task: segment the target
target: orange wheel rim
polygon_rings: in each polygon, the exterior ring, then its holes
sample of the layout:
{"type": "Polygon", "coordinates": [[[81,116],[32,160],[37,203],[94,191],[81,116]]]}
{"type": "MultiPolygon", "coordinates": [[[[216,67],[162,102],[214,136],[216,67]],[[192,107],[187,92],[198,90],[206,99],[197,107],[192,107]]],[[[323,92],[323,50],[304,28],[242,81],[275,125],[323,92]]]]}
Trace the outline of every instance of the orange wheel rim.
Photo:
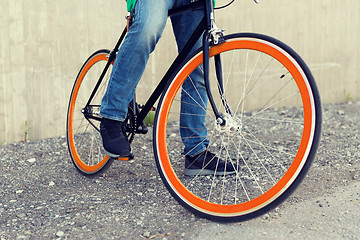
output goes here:
{"type": "Polygon", "coordinates": [[[160,107],[161,115],[159,115],[158,125],[157,129],[158,139],[157,151],[161,161],[161,167],[165,176],[171,184],[172,189],[178,193],[182,200],[194,208],[206,213],[215,213],[219,216],[223,216],[242,215],[253,212],[267,205],[274,200],[285,191],[298,175],[303,166],[310,151],[314,128],[315,117],[312,110],[313,101],[309,94],[309,87],[303,80],[305,76],[289,58],[286,54],[267,44],[250,40],[235,40],[221,44],[210,49],[210,57],[229,50],[245,48],[260,51],[268,54],[275,58],[285,66],[293,76],[301,95],[302,99],[304,114],[304,127],[301,141],[295,157],[291,165],[284,175],[275,185],[262,195],[247,202],[231,205],[222,205],[209,202],[198,197],[188,190],[181,182],[173,170],[168,156],[166,144],[166,133],[167,119],[173,100],[181,85],[189,74],[199,65],[202,63],[202,54],[197,55],[194,59],[183,68],[167,91],[163,103],[160,107]]]}
{"type": "Polygon", "coordinates": [[[96,62],[101,61],[107,61],[107,58],[105,54],[101,54],[96,56],[89,61],[83,68],[78,78],[72,94],[71,99],[69,113],[69,120],[68,118],[69,124],[68,131],[70,151],[74,161],[78,167],[82,169],[84,172],[88,172],[89,173],[94,172],[103,166],[108,161],[109,157],[106,155],[98,164],[94,165],[88,165],[83,162],[80,157],[76,149],[75,142],[74,138],[73,125],[75,106],[76,101],[79,90],[84,77],[88,71],[96,62]]]}

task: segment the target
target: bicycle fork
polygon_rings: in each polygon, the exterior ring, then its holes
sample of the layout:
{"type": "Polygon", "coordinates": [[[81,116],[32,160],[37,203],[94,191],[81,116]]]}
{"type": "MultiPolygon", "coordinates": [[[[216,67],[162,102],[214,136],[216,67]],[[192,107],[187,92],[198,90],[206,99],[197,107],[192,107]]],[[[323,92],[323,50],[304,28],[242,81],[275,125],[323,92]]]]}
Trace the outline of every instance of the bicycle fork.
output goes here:
{"type": "MultiPolygon", "coordinates": [[[[224,115],[220,114],[213,97],[211,91],[209,76],[209,49],[210,45],[216,45],[220,44],[224,42],[223,37],[223,30],[217,28],[215,24],[213,3],[210,1],[205,3],[205,13],[207,21],[207,29],[203,36],[203,57],[204,79],[205,85],[209,101],[213,110],[217,123],[221,126],[225,126],[226,120],[224,115]]],[[[215,68],[218,87],[219,94],[223,105],[225,110],[225,115],[232,116],[231,110],[227,103],[225,96],[223,80],[222,73],[222,66],[220,54],[214,56],[215,62],[215,68]]]]}
{"type": "MultiPolygon", "coordinates": [[[[207,93],[209,101],[213,110],[217,123],[223,126],[227,123],[226,122],[224,115],[220,114],[220,113],[215,103],[214,99],[212,95],[211,90],[209,75],[209,42],[214,42],[214,39],[211,39],[211,32],[205,32],[203,39],[203,60],[204,76],[204,80],[207,93]]],[[[219,94],[226,113],[228,116],[232,116],[232,114],[225,97],[223,77],[222,74],[222,67],[221,58],[220,54],[214,56],[215,68],[216,75],[219,94]]],[[[217,44],[221,43],[223,41],[221,40],[217,44]]]]}

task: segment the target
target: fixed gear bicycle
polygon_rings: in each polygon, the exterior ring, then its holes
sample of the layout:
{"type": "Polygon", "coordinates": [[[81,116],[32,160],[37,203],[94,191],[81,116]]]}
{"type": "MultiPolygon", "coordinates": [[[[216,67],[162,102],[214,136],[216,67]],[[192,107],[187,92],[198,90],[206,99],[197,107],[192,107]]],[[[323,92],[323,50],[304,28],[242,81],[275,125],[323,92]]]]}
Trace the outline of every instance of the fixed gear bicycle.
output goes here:
{"type": "MultiPolygon", "coordinates": [[[[180,204],[197,214],[214,220],[225,221],[238,221],[257,216],[271,209],[286,199],[303,179],[316,153],[321,133],[321,105],[316,83],[309,69],[299,55],[282,42],[268,36],[252,33],[241,33],[226,35],[214,25],[212,1],[201,0],[177,9],[171,9],[170,15],[201,8],[206,15],[182,51],[171,66],[145,105],[139,105],[135,99],[130,103],[126,125],[127,137],[131,143],[135,135],[148,133],[143,121],[146,115],[154,109],[154,104],[158,101],[153,129],[153,145],[157,169],[166,187],[180,204]],[[183,141],[179,133],[181,112],[180,105],[191,103],[182,102],[181,94],[190,95],[181,88],[186,79],[191,83],[190,73],[200,70],[203,74],[209,102],[192,102],[206,118],[206,139],[209,149],[215,156],[231,163],[236,172],[232,175],[220,175],[204,176],[200,174],[189,176],[184,176],[184,164],[183,141]],[[199,37],[203,37],[203,47],[188,55],[193,45],[199,37]]],[[[83,65],[77,77],[70,97],[67,120],[67,138],[70,155],[75,167],[83,174],[90,176],[104,172],[114,160],[104,153],[99,132],[101,99],[106,89],[113,61],[126,33],[126,27],[113,50],[100,50],[91,55],[83,65]]],[[[195,84],[193,93],[197,94],[195,84]]]]}

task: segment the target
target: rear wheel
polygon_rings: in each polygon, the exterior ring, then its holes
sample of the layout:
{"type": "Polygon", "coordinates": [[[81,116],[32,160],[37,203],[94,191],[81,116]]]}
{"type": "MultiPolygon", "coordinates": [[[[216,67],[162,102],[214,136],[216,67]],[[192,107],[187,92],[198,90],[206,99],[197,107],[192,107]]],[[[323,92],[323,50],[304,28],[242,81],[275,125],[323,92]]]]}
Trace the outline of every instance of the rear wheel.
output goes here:
{"type": "Polygon", "coordinates": [[[108,60],[109,50],[99,50],[90,56],[81,69],[77,77],[72,90],[69,103],[67,119],[67,139],[69,151],[73,162],[77,169],[82,173],[86,175],[92,175],[101,173],[107,169],[111,164],[114,161],[106,155],[103,150],[101,137],[99,132],[100,118],[100,106],[102,98],[106,90],[111,71],[112,64],[107,71],[102,82],[89,105],[86,107],[88,101],[108,60]]]}
{"type": "MultiPolygon", "coordinates": [[[[284,200],[301,181],[310,165],[318,145],[321,129],[321,106],[316,84],[307,66],[296,53],[284,44],[275,39],[261,35],[248,33],[226,36],[225,43],[210,48],[210,81],[211,91],[218,109],[225,120],[225,125],[219,124],[207,100],[199,100],[199,91],[186,91],[182,87],[185,80],[196,86],[189,74],[202,69],[202,54],[200,50],[182,64],[164,93],[158,105],[154,128],[154,149],[158,170],[166,186],[171,193],[182,205],[203,216],[217,220],[241,220],[256,216],[270,209],[284,200]],[[207,149],[226,162],[230,162],[236,170],[236,174],[216,176],[216,174],[204,176],[200,174],[193,176],[184,176],[184,144],[196,137],[207,143],[207,149]],[[205,116],[205,129],[198,129],[193,137],[181,138],[179,130],[189,128],[180,124],[180,116],[185,114],[180,109],[181,104],[199,108],[199,117],[205,116]],[[216,55],[221,57],[223,82],[221,87],[217,80],[214,59],[216,55]],[[190,92],[196,93],[188,102],[182,101],[181,94],[190,95],[190,92]],[[198,132],[208,133],[199,137],[198,132]]],[[[196,115],[191,118],[196,121],[196,115]]]]}

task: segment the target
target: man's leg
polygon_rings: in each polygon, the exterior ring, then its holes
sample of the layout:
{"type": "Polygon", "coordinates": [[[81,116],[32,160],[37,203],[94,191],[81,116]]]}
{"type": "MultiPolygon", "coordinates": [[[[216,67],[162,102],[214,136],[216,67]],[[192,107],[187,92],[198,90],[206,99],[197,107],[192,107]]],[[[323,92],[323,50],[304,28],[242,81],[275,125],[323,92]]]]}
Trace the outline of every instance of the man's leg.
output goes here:
{"type": "Polygon", "coordinates": [[[133,99],[136,87],[143,73],[150,54],[154,49],[161,36],[167,20],[168,11],[172,6],[174,0],[158,0],[154,1],[144,0],[137,0],[135,7],[135,14],[133,23],[123,43],[120,48],[116,58],[114,64],[107,90],[102,100],[100,113],[103,118],[100,125],[100,131],[102,138],[105,151],[110,156],[115,158],[120,157],[127,157],[131,155],[130,145],[125,135],[125,127],[123,122],[126,118],[128,106],[129,102],[133,99]]]}
{"type": "MultiPolygon", "coordinates": [[[[206,149],[208,144],[207,135],[207,130],[205,124],[205,118],[208,99],[207,96],[203,77],[202,66],[200,66],[186,79],[183,85],[181,97],[180,131],[181,137],[185,147],[184,152],[185,155],[194,156],[202,152],[206,149]]],[[[179,15],[171,18],[179,52],[180,52],[194,31],[197,26],[203,18],[204,14],[203,11],[195,11],[179,15]]],[[[202,39],[199,39],[192,49],[193,51],[197,49],[201,46],[202,39]]],[[[182,5],[191,1],[189,0],[183,0],[182,5]]]]}
{"type": "Polygon", "coordinates": [[[168,9],[172,7],[173,0],[158,0],[154,1],[144,0],[137,0],[135,11],[134,21],[123,43],[120,48],[116,58],[114,64],[107,90],[102,100],[101,109],[101,115],[106,118],[122,121],[126,118],[128,105],[134,96],[135,90],[138,83],[142,76],[150,54],[154,49],[161,36],[167,20],[168,9]]]}
{"type": "MultiPolygon", "coordinates": [[[[206,117],[208,98],[203,76],[203,69],[201,65],[184,81],[181,94],[180,134],[184,144],[185,164],[184,175],[223,175],[234,174],[235,170],[230,161],[224,161],[220,159],[214,154],[208,151],[209,139],[207,138],[206,117]]],[[[179,50],[181,50],[199,23],[202,19],[204,15],[202,11],[194,11],[171,18],[179,50]]],[[[202,37],[195,45],[193,51],[202,45],[202,37]]],[[[183,0],[183,4],[187,3],[191,0],[183,0]]]]}

